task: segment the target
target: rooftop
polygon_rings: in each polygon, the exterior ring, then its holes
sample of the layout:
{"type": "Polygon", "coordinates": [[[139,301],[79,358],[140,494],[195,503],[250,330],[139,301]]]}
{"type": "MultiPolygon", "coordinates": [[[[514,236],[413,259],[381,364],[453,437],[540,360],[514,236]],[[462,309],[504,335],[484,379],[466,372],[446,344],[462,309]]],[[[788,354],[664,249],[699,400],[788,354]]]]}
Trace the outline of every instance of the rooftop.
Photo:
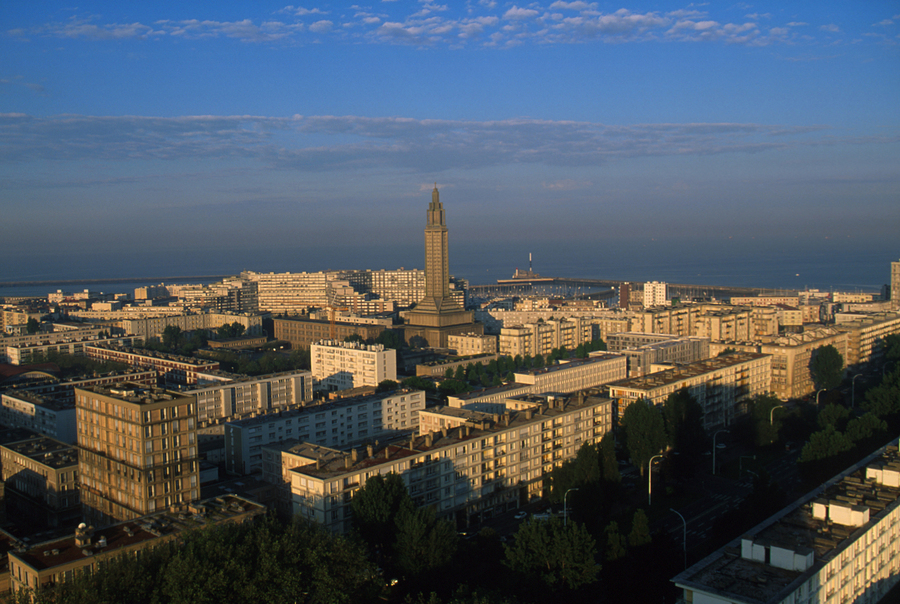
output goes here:
{"type": "Polygon", "coordinates": [[[629,388],[646,390],[656,388],[716,371],[722,369],[769,356],[768,354],[745,352],[734,352],[729,354],[680,366],[644,376],[626,379],[611,383],[609,386],[614,387],[629,388]]]}
{"type": "Polygon", "coordinates": [[[58,469],[71,466],[77,466],[77,460],[78,448],[68,444],[46,436],[41,435],[24,440],[3,445],[7,450],[26,457],[36,462],[54,469],[58,469]]]}
{"type": "Polygon", "coordinates": [[[85,388],[84,390],[123,401],[138,404],[152,404],[169,401],[173,401],[182,398],[187,398],[176,392],[171,392],[160,388],[150,387],[142,384],[128,383],[121,383],[114,386],[96,386],[85,388]]]}

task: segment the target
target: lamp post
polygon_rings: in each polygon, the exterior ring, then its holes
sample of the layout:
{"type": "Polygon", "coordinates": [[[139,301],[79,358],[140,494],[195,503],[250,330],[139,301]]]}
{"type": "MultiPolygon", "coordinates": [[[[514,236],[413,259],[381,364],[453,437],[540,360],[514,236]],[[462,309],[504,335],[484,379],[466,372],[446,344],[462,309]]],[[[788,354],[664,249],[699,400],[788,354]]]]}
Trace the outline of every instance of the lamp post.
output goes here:
{"type": "Polygon", "coordinates": [[[778,408],[784,408],[784,405],[777,405],[770,410],[770,425],[773,425],[773,418],[774,410],[778,408]]]}
{"type": "Polygon", "coordinates": [[[713,439],[712,458],[713,467],[712,470],[712,474],[715,475],[716,471],[716,449],[717,451],[716,442],[716,437],[721,433],[730,433],[729,430],[724,429],[717,431],[714,435],[713,439]]]}
{"type": "Polygon", "coordinates": [[[564,495],[564,527],[568,526],[567,525],[567,497],[570,492],[580,490],[576,486],[567,490],[564,495]]]}
{"type": "Polygon", "coordinates": [[[659,454],[658,455],[652,456],[648,463],[648,508],[652,502],[652,475],[653,459],[660,458],[664,455],[659,454]]]}
{"type": "Polygon", "coordinates": [[[670,511],[671,511],[677,514],[681,519],[683,523],[683,542],[684,564],[684,569],[686,569],[686,521],[682,514],[670,507],[670,511]]]}
{"type": "Polygon", "coordinates": [[[851,383],[851,408],[855,408],[855,379],[856,379],[864,374],[860,373],[853,376],[851,383]]]}
{"type": "Polygon", "coordinates": [[[827,389],[823,388],[819,390],[816,395],[816,401],[817,409],[818,411],[819,401],[819,395],[827,389]]]}

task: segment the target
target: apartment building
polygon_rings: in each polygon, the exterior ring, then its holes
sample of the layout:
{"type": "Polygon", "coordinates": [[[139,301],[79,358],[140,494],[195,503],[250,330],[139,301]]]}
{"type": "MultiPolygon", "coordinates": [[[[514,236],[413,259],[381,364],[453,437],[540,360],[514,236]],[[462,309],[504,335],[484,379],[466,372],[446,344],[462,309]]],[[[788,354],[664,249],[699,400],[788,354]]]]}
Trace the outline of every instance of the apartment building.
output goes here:
{"type": "Polygon", "coordinates": [[[332,339],[342,341],[351,335],[357,335],[366,340],[377,338],[386,328],[382,323],[357,323],[341,318],[332,323],[327,320],[317,320],[306,318],[289,318],[281,317],[273,319],[274,325],[274,339],[288,341],[294,349],[309,349],[311,345],[322,340],[332,339]]]}
{"type": "Polygon", "coordinates": [[[37,342],[25,344],[7,346],[5,352],[8,363],[16,365],[25,365],[37,362],[43,362],[43,358],[48,354],[55,353],[84,356],[85,345],[127,346],[126,347],[139,346],[143,342],[143,338],[139,336],[113,336],[111,337],[68,338],[64,340],[51,342],[37,342]]]}
{"type": "Polygon", "coordinates": [[[654,281],[645,283],[643,289],[643,304],[644,308],[663,306],[667,305],[667,283],[654,281]]]}
{"type": "MultiPolygon", "coordinates": [[[[49,344],[71,340],[81,340],[99,337],[100,334],[109,331],[109,327],[98,327],[89,328],[67,329],[49,332],[41,332],[34,334],[0,334],[0,354],[3,355],[0,362],[9,362],[5,354],[8,346],[24,346],[36,344],[49,344]]],[[[60,324],[54,324],[55,329],[60,329],[60,324]]]]}
{"type": "Polygon", "coordinates": [[[323,340],[310,346],[311,362],[311,373],[316,382],[316,388],[320,390],[333,391],[365,386],[376,386],[384,380],[397,381],[397,369],[396,350],[384,347],[381,343],[370,345],[357,342],[343,342],[336,340],[323,340]]]}
{"type": "Polygon", "coordinates": [[[783,400],[800,398],[814,392],[815,388],[809,369],[809,365],[812,355],[816,349],[828,345],[834,346],[846,360],[848,352],[848,334],[832,327],[815,328],[774,338],[767,338],[757,342],[743,342],[717,343],[711,347],[711,353],[715,355],[726,349],[766,354],[772,356],[772,375],[771,386],[772,394],[783,400]]]}
{"type": "Polygon", "coordinates": [[[440,516],[465,528],[473,518],[485,518],[519,506],[521,502],[542,496],[544,476],[575,455],[584,443],[598,443],[611,425],[611,400],[591,397],[572,397],[553,401],[534,409],[497,415],[446,407],[421,412],[421,421],[440,430],[422,432],[406,441],[371,447],[355,453],[319,448],[305,451],[307,464],[289,469],[295,515],[322,525],[336,533],[348,532],[351,521],[350,502],[354,493],[373,476],[394,472],[402,477],[415,504],[432,506],[440,516]]]}
{"type": "Polygon", "coordinates": [[[496,354],[498,351],[498,339],[496,335],[478,334],[464,334],[452,335],[448,335],[448,347],[454,351],[457,356],[467,356],[487,354],[496,354]]]}
{"type": "Polygon", "coordinates": [[[881,312],[877,313],[835,313],[835,328],[848,333],[848,341],[847,354],[844,359],[846,367],[851,367],[872,362],[881,362],[883,358],[883,338],[888,335],[900,333],[900,312],[881,312]]]}
{"type": "Polygon", "coordinates": [[[502,328],[499,337],[499,351],[501,355],[514,356],[518,355],[529,356],[545,355],[558,348],[573,350],[582,343],[593,341],[593,331],[591,322],[579,317],[568,319],[541,321],[520,326],[502,328]]]}
{"type": "Polygon", "coordinates": [[[286,440],[297,440],[322,446],[340,448],[363,442],[393,438],[418,428],[419,413],[425,409],[426,400],[424,391],[402,389],[393,391],[344,398],[329,402],[231,422],[225,424],[226,460],[226,471],[236,474],[247,474],[262,469],[263,447],[286,440]]]}
{"type": "Polygon", "coordinates": [[[5,390],[0,396],[0,424],[12,428],[25,428],[72,445],[76,443],[76,414],[74,401],[63,401],[51,396],[42,395],[23,388],[5,390]]]}
{"type": "Polygon", "coordinates": [[[617,401],[620,415],[629,404],[641,399],[658,406],[663,405],[670,394],[686,389],[704,410],[704,427],[708,430],[714,427],[731,424],[735,419],[746,412],[746,401],[755,396],[771,392],[772,356],[764,354],[745,352],[738,352],[635,378],[631,378],[609,384],[609,396],[617,401]]]}
{"type": "Polygon", "coordinates": [[[838,603],[873,604],[886,601],[885,597],[900,580],[900,458],[896,445],[892,444],[876,452],[806,496],[776,514],[676,576],[672,580],[682,592],[682,601],[709,604],[775,604],[838,603]]]}
{"type": "Polygon", "coordinates": [[[199,472],[197,452],[197,426],[195,397],[134,384],[122,384],[111,388],[76,389],[78,444],[81,449],[78,468],[83,511],[91,523],[101,525],[132,519],[167,508],[199,500],[199,472]]]}
{"type": "Polygon", "coordinates": [[[431,364],[422,364],[416,365],[416,376],[441,378],[445,377],[448,369],[455,372],[459,366],[465,367],[471,364],[475,364],[488,365],[492,360],[499,359],[501,355],[495,353],[472,357],[468,357],[453,361],[446,361],[439,359],[431,364]]]}
{"type": "Polygon", "coordinates": [[[77,484],[78,476],[78,449],[70,444],[42,435],[35,434],[31,437],[0,445],[0,476],[5,484],[5,500],[8,514],[20,526],[50,528],[73,524],[80,519],[81,511],[77,484]]]}
{"type": "Polygon", "coordinates": [[[620,353],[627,358],[628,377],[637,377],[654,372],[654,365],[663,364],[686,364],[705,359],[710,357],[710,338],[694,337],[677,337],[660,334],[647,334],[631,332],[619,334],[614,334],[607,343],[609,351],[620,353]]]}
{"type": "Polygon", "coordinates": [[[13,592],[26,589],[35,590],[55,584],[71,581],[82,572],[93,572],[112,559],[124,556],[137,556],[142,549],[155,547],[176,538],[185,531],[197,529],[210,524],[241,523],[267,513],[264,506],[232,494],[222,496],[187,505],[181,511],[162,511],[98,529],[81,523],[73,535],[65,538],[48,541],[9,552],[10,585],[13,592]]]}
{"type": "Polygon", "coordinates": [[[221,380],[210,381],[211,374],[203,374],[199,375],[200,383],[196,386],[183,392],[186,396],[195,396],[197,408],[197,418],[201,427],[227,420],[241,418],[250,414],[300,406],[309,403],[313,398],[313,380],[311,372],[303,369],[260,376],[244,376],[224,373],[217,375],[221,380]]]}
{"type": "Polygon", "coordinates": [[[182,311],[176,314],[135,318],[125,318],[120,321],[120,325],[125,333],[140,336],[144,338],[160,337],[167,327],[177,327],[184,332],[199,330],[214,330],[224,325],[241,324],[244,328],[244,334],[250,336],[264,335],[262,327],[263,314],[220,312],[206,312],[186,313],[182,311]]]}
{"type": "Polygon", "coordinates": [[[159,379],[167,384],[191,385],[197,384],[201,373],[219,370],[219,362],[146,350],[96,345],[85,345],[85,356],[95,360],[120,362],[135,367],[148,368],[156,371],[159,379]]]}

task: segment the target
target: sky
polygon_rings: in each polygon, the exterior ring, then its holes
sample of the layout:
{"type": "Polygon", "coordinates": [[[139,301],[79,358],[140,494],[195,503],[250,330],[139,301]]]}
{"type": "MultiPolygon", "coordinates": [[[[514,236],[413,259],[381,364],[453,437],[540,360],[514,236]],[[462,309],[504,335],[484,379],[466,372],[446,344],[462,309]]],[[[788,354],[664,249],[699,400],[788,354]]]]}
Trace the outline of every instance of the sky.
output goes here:
{"type": "Polygon", "coordinates": [[[174,274],[206,274],[201,261],[226,258],[240,270],[421,267],[425,210],[436,182],[450,227],[451,256],[505,273],[526,264],[529,251],[562,267],[568,257],[616,253],[617,264],[627,264],[630,250],[643,250],[644,257],[750,257],[763,252],[771,259],[809,250],[837,256],[863,251],[886,263],[900,256],[900,1],[851,1],[732,3],[629,2],[374,1],[366,4],[168,1],[63,3],[11,0],[0,3],[0,238],[9,264],[0,273],[36,276],[50,260],[64,266],[87,253],[139,264],[165,258],[174,274]]]}

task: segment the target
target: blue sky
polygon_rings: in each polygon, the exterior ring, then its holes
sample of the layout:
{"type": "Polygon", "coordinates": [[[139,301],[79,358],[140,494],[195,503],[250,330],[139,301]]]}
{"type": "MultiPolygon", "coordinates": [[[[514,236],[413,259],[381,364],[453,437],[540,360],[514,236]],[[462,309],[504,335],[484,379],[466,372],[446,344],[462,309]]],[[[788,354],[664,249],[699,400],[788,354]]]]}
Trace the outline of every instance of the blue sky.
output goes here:
{"type": "MultiPolygon", "coordinates": [[[[489,254],[493,250],[590,249],[646,245],[693,250],[698,254],[806,248],[845,250],[864,248],[888,261],[900,257],[900,2],[633,3],[579,2],[372,2],[368,4],[231,2],[13,2],[0,2],[0,237],[8,254],[20,261],[26,249],[54,255],[77,251],[131,249],[204,253],[313,248],[370,248],[359,268],[394,268],[403,250],[415,250],[404,265],[419,266],[425,209],[436,181],[448,211],[452,245],[489,254]]],[[[289,266],[241,266],[258,270],[305,270],[302,254],[289,266]]]]}

